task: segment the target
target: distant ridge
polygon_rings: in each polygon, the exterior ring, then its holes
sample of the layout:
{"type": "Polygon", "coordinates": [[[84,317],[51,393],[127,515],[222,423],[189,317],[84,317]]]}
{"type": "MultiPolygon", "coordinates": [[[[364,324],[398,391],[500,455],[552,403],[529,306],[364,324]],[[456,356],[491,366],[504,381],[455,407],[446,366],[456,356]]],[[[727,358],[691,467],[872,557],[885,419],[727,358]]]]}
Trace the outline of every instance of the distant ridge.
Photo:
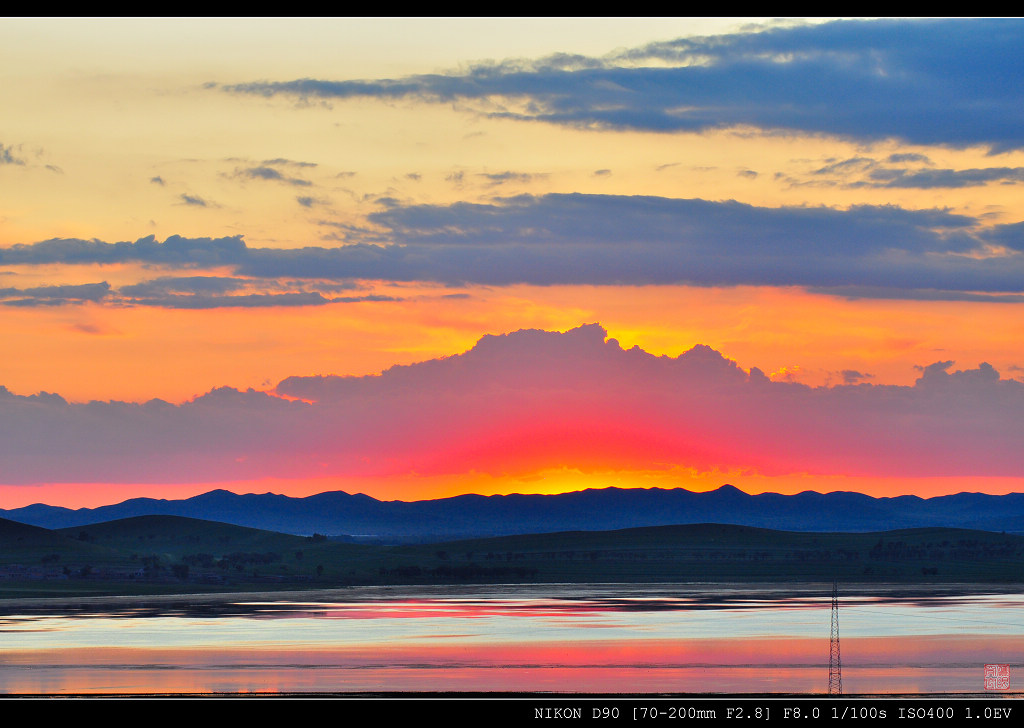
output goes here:
{"type": "Polygon", "coordinates": [[[132,499],[114,505],[75,510],[40,504],[0,511],[0,517],[45,528],[66,528],[143,515],[176,515],[300,535],[319,533],[383,541],[426,541],[574,530],[609,530],[650,526],[715,523],[794,531],[859,532],[928,527],[945,527],[1024,533],[1024,494],[992,495],[967,493],[929,498],[910,496],[878,498],[851,492],[749,495],[728,484],[713,491],[697,493],[682,489],[594,489],[554,495],[463,495],[444,499],[417,501],[379,501],[367,495],[333,491],[302,498],[271,494],[240,495],[218,489],[184,500],[132,499]]]}

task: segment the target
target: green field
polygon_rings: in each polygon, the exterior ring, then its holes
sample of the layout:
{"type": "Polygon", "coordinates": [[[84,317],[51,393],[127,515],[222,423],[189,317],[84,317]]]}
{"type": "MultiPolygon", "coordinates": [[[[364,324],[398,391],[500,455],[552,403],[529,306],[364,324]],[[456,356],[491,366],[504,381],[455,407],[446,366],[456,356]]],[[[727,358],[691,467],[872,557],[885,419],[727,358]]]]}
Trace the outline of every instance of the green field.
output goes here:
{"type": "Polygon", "coordinates": [[[867,533],[820,533],[790,532],[717,524],[653,527],[600,532],[570,532],[515,536],[418,545],[387,546],[344,543],[318,536],[303,537],[174,516],[148,516],[53,531],[0,519],[0,598],[56,596],[97,596],[306,588],[398,584],[745,582],[845,581],[917,584],[1024,582],[1024,537],[990,532],[936,528],[867,533]]]}

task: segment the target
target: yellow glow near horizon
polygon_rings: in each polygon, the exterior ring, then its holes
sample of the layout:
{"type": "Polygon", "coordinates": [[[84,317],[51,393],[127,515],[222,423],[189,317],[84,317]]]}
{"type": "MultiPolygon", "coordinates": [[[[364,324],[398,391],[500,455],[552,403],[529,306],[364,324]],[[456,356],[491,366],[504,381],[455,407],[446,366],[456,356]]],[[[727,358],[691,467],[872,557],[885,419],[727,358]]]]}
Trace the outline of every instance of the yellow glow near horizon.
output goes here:
{"type": "Polygon", "coordinates": [[[799,474],[771,477],[745,472],[698,472],[683,467],[656,471],[620,471],[585,473],[572,469],[562,468],[541,471],[526,477],[491,476],[478,473],[436,476],[410,474],[385,478],[330,478],[295,480],[268,478],[256,481],[190,483],[186,484],[84,483],[26,485],[0,485],[0,507],[11,509],[42,503],[70,508],[93,508],[139,497],[185,499],[221,488],[239,494],[275,493],[300,498],[325,492],[342,491],[352,494],[361,493],[382,501],[408,501],[442,499],[465,494],[483,495],[536,494],[549,495],[590,489],[619,488],[680,488],[695,492],[707,492],[729,484],[748,494],[773,493],[792,495],[807,491],[823,493],[856,492],[877,498],[909,494],[927,498],[967,492],[999,495],[1024,492],[1024,477],[863,477],[799,474]]]}

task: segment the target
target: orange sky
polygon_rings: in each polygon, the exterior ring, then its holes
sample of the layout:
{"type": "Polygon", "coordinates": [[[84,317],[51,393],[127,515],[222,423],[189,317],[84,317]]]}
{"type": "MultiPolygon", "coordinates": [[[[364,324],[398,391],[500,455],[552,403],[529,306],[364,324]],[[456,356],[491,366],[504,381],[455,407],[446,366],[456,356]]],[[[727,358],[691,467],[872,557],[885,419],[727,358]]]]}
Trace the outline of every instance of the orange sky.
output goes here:
{"type": "MultiPolygon", "coordinates": [[[[787,21],[742,27],[741,19],[573,20],[482,19],[392,20],[286,20],[287,34],[266,21],[14,19],[0,27],[0,91],[9,102],[0,144],[0,335],[6,344],[0,382],[13,397],[0,411],[9,450],[0,450],[0,508],[39,502],[89,507],[136,496],[183,497],[212,489],[304,495],[336,489],[404,500],[476,493],[549,492],[607,486],[711,489],[728,482],[751,493],[855,490],[873,495],[1020,492],[1024,469],[1004,441],[1024,377],[1024,242],[1021,237],[1024,142],[1005,121],[1020,108],[999,43],[1022,32],[1014,21],[787,21]],[[289,426],[312,439],[275,449],[284,435],[254,415],[252,440],[220,399],[204,422],[231,422],[237,433],[208,433],[226,452],[207,452],[178,431],[187,404],[218,387],[271,393],[288,377],[362,377],[360,398],[389,367],[450,358],[472,350],[483,337],[533,329],[561,333],[596,322],[622,347],[673,358],[706,344],[752,379],[811,386],[836,414],[875,428],[860,438],[835,424],[833,434],[874,450],[818,454],[809,444],[822,438],[808,399],[778,417],[794,427],[790,444],[765,427],[753,442],[684,443],[680,422],[645,418],[676,394],[643,390],[643,405],[612,401],[603,388],[567,415],[485,421],[469,406],[483,390],[557,399],[561,379],[538,379],[538,390],[516,390],[516,374],[491,361],[494,380],[478,390],[451,389],[450,423],[441,405],[437,430],[388,399],[359,412],[387,411],[400,420],[401,435],[366,441],[363,453],[335,452],[329,438],[370,437],[346,417],[346,401],[316,407],[289,426]],[[157,397],[179,407],[134,423],[132,407],[86,408],[89,401],[141,404],[157,397]],[[945,474],[924,467],[929,441],[939,454],[964,449],[945,474]],[[938,361],[939,400],[914,383],[938,361]],[[428,453],[423,443],[449,428],[463,438],[428,453]],[[803,97],[820,83],[835,99],[828,109],[803,97]],[[59,393],[68,407],[45,410],[38,392],[59,393]],[[885,398],[889,392],[921,408],[901,415],[885,398]],[[856,62],[835,66],[830,44],[841,44],[856,62]],[[930,99],[942,97],[946,124],[936,126],[930,99]],[[891,45],[890,22],[902,33],[920,42],[891,45]],[[135,449],[121,456],[117,439],[136,436],[135,449]],[[945,88],[954,71],[968,81],[945,88]],[[942,40],[942,58],[925,52],[942,40]]],[[[624,364],[623,377],[646,382],[643,369],[624,364]]]]}

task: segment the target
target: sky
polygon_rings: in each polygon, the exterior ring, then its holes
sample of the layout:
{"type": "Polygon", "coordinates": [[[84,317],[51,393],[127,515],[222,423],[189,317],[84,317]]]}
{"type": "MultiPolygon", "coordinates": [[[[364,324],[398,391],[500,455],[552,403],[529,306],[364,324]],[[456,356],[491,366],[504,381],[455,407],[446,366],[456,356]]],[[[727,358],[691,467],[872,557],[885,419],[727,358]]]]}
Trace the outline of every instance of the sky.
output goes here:
{"type": "Polygon", "coordinates": [[[0,18],[0,315],[0,509],[42,502],[74,508],[138,497],[181,498],[220,488],[301,496],[335,489],[403,501],[475,493],[549,493],[613,486],[712,489],[728,482],[750,493],[853,490],[877,496],[1024,492],[1024,197],[1024,21],[1016,19],[500,18],[94,19],[0,18]]]}

